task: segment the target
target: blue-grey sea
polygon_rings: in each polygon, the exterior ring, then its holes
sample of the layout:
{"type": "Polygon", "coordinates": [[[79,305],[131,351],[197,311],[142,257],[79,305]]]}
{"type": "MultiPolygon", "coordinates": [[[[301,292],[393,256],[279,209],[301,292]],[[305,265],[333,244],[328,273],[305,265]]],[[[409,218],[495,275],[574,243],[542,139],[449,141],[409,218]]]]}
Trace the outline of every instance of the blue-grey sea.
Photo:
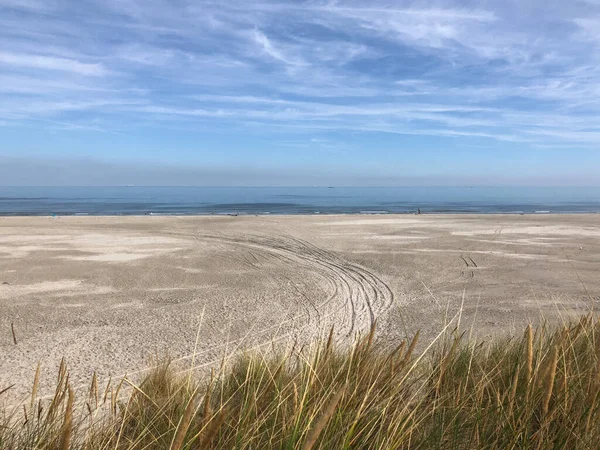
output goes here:
{"type": "Polygon", "coordinates": [[[0,215],[162,215],[261,214],[340,214],[361,213],[365,214],[414,213],[419,209],[424,213],[512,213],[516,214],[549,213],[600,213],[600,187],[381,187],[134,187],[0,187],[0,215]]]}

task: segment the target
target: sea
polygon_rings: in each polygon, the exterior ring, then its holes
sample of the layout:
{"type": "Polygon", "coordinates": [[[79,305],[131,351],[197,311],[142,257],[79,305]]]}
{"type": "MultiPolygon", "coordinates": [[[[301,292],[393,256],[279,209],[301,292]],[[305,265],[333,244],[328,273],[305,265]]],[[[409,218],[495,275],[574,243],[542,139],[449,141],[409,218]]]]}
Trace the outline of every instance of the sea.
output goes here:
{"type": "Polygon", "coordinates": [[[163,187],[120,186],[116,187],[0,187],[0,216],[126,215],[204,215],[363,214],[426,213],[538,214],[561,213],[600,213],[600,187],[366,187],[163,187]]]}

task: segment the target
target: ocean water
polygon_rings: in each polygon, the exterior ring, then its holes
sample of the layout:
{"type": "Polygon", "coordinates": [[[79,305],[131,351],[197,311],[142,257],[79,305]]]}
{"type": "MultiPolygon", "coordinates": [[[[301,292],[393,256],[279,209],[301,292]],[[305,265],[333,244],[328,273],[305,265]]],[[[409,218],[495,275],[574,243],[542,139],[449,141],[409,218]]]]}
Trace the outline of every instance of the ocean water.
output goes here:
{"type": "Polygon", "coordinates": [[[600,188],[530,187],[276,187],[0,187],[0,215],[161,215],[262,214],[337,214],[354,213],[373,214],[396,213],[415,213],[418,208],[424,213],[600,213],[600,188]]]}

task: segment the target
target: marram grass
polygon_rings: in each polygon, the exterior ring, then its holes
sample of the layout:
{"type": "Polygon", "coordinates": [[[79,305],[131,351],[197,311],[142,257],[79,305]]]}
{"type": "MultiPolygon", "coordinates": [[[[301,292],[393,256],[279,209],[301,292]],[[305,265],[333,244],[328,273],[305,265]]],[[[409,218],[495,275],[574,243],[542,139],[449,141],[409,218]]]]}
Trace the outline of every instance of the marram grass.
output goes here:
{"type": "Polygon", "coordinates": [[[457,331],[428,347],[426,354],[414,355],[416,338],[391,350],[376,343],[373,331],[350,348],[336,346],[332,337],[309,350],[293,350],[281,355],[246,354],[208,380],[175,374],[167,364],[159,366],[138,385],[127,380],[101,388],[94,376],[89,391],[76,395],[71,388],[65,363],[61,364],[54,398],[44,401],[37,399],[38,371],[33,384],[31,402],[0,417],[0,449],[280,449],[284,450],[337,449],[596,449],[600,442],[600,323],[590,315],[574,323],[551,327],[545,325],[524,330],[522,338],[470,343],[457,331]]]}

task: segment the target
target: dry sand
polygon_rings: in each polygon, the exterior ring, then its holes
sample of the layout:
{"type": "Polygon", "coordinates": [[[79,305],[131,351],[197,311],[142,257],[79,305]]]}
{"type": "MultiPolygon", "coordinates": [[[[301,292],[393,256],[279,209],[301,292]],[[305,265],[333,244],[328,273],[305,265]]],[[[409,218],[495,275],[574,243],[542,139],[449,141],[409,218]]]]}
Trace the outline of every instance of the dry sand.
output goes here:
{"type": "Polygon", "coordinates": [[[445,316],[452,316],[463,304],[462,324],[480,336],[518,331],[529,320],[539,320],[540,313],[551,319],[586,312],[600,303],[600,215],[324,216],[0,218],[0,390],[14,383],[11,398],[23,398],[31,385],[38,361],[42,366],[42,390],[48,390],[63,355],[71,370],[71,382],[77,386],[88,383],[94,370],[103,379],[136,373],[166,355],[187,364],[196,347],[195,363],[207,367],[239,349],[295,340],[305,340],[326,332],[333,324],[339,337],[354,336],[377,320],[381,339],[395,341],[421,328],[429,338],[442,327],[445,316]],[[12,322],[18,343],[13,344],[12,322]]]}

